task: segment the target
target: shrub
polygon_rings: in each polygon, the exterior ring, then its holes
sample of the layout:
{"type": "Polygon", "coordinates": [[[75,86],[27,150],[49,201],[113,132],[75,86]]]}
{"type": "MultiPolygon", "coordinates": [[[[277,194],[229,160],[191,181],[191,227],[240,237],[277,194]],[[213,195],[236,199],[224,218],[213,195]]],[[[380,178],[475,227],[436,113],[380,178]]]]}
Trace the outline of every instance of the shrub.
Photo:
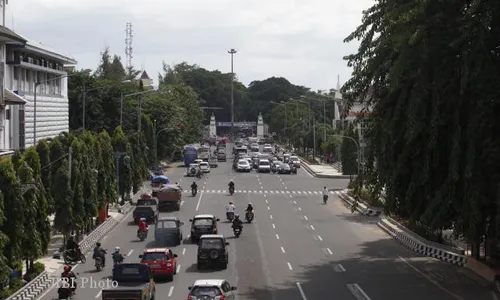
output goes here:
{"type": "Polygon", "coordinates": [[[375,193],[368,188],[366,187],[361,187],[363,188],[359,189],[359,193],[357,193],[358,189],[354,188],[350,188],[348,191],[348,195],[354,198],[358,197],[360,201],[364,202],[367,206],[372,207],[383,207],[383,203],[380,199],[379,194],[375,193]]]}
{"type": "Polygon", "coordinates": [[[2,290],[0,290],[0,299],[6,299],[17,291],[22,287],[22,283],[21,279],[15,279],[10,282],[10,287],[2,290]]]}
{"type": "Polygon", "coordinates": [[[39,262],[35,262],[33,265],[33,268],[27,272],[24,276],[24,279],[29,282],[30,281],[31,281],[34,279],[44,271],[45,271],[45,266],[44,264],[39,262]]]}

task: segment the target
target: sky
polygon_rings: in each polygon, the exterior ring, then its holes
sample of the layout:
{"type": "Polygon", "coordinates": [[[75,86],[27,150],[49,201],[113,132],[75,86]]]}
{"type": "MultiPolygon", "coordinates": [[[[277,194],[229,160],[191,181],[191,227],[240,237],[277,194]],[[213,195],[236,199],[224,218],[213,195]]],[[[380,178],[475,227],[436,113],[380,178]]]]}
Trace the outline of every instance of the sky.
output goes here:
{"type": "Polygon", "coordinates": [[[100,59],[100,54],[107,45],[111,52],[120,55],[125,66],[125,51],[126,23],[131,21],[133,28],[133,65],[139,69],[145,69],[156,84],[163,62],[173,65],[184,61],[210,70],[231,71],[231,58],[227,51],[234,47],[237,51],[234,57],[234,71],[239,80],[246,85],[255,80],[262,80],[273,76],[286,78],[294,84],[306,86],[316,90],[324,90],[336,87],[339,76],[341,85],[350,78],[351,72],[342,56],[356,52],[359,42],[343,43],[344,39],[361,23],[362,11],[370,7],[376,0],[143,0],[139,1],[125,0],[11,0],[7,6],[6,26],[30,39],[35,40],[77,60],[79,69],[95,69],[100,59]]]}

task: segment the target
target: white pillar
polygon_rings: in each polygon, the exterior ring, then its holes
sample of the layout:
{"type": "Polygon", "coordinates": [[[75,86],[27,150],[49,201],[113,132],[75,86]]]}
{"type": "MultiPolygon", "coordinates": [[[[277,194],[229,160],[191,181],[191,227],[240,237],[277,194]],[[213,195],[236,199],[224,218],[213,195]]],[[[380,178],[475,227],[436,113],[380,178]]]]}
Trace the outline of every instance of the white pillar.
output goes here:
{"type": "Polygon", "coordinates": [[[216,122],[214,114],[212,113],[210,120],[209,131],[209,137],[216,137],[217,133],[216,132],[216,122]]]}
{"type": "Polygon", "coordinates": [[[263,138],[264,136],[264,125],[263,118],[261,113],[260,112],[258,117],[257,124],[257,138],[263,138]]]}

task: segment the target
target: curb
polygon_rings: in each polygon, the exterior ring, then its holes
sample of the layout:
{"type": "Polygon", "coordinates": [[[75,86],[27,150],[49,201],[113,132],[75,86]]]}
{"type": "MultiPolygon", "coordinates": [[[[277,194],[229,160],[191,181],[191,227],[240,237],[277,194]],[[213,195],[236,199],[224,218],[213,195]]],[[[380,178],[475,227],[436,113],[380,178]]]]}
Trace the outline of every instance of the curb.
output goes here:
{"type": "Polygon", "coordinates": [[[394,221],[388,216],[381,218],[377,224],[380,228],[402,244],[407,248],[412,251],[420,254],[426,256],[435,258],[445,262],[457,265],[463,267],[467,264],[467,256],[452,252],[439,247],[426,244],[425,241],[430,242],[426,240],[421,241],[412,236],[407,233],[396,224],[398,223],[394,221]]]}
{"type": "MultiPolygon", "coordinates": [[[[383,213],[382,209],[378,208],[373,208],[369,207],[363,203],[358,201],[358,205],[356,208],[357,211],[363,215],[372,216],[379,216],[383,213]]],[[[350,207],[352,206],[355,201],[347,194],[346,190],[342,191],[336,191],[336,193],[339,197],[341,199],[350,207]]]]}

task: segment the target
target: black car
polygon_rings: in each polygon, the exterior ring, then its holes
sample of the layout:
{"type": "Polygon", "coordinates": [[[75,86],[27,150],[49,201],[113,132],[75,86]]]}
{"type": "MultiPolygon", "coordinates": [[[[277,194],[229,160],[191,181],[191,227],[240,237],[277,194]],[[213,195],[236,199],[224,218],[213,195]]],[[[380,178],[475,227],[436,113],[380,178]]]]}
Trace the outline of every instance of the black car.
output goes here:
{"type": "Polygon", "coordinates": [[[170,242],[174,242],[175,245],[179,245],[182,243],[183,237],[181,226],[185,224],[176,217],[160,217],[156,223],[155,230],[154,234],[156,243],[162,245],[166,245],[170,242]]]}
{"type": "Polygon", "coordinates": [[[289,164],[285,163],[281,163],[283,164],[280,164],[277,171],[278,171],[278,174],[291,174],[292,170],[289,164]]]}
{"type": "Polygon", "coordinates": [[[217,222],[221,220],[217,218],[213,215],[207,214],[197,215],[192,219],[188,220],[191,222],[191,231],[190,238],[193,243],[199,240],[200,237],[205,234],[217,234],[217,222]]]}
{"type": "Polygon", "coordinates": [[[227,247],[229,244],[224,237],[225,236],[214,234],[207,234],[201,236],[198,244],[197,263],[197,268],[200,269],[207,265],[218,265],[223,269],[227,269],[228,261],[228,251],[227,247]]]}
{"type": "Polygon", "coordinates": [[[134,210],[133,213],[133,217],[136,224],[138,224],[141,218],[145,218],[148,223],[155,223],[158,218],[159,214],[158,207],[154,205],[137,205],[134,210]]]}

